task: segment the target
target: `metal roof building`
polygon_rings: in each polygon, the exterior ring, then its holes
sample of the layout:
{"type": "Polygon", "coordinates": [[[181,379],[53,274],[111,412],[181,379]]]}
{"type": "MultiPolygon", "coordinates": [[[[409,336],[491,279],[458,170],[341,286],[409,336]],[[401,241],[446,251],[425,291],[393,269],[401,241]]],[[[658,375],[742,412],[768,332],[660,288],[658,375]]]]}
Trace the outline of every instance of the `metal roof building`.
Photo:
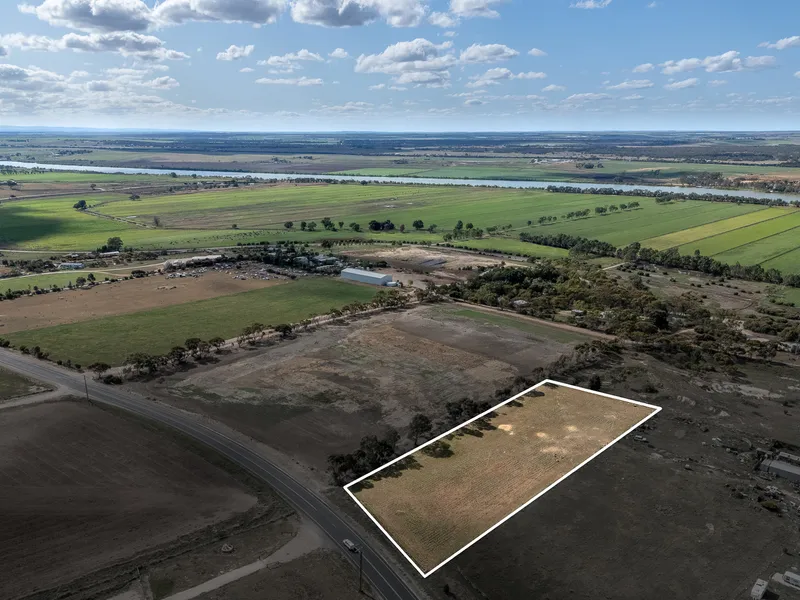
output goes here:
{"type": "Polygon", "coordinates": [[[380,286],[384,286],[391,282],[392,282],[392,276],[390,275],[353,268],[349,268],[342,270],[341,275],[342,278],[363,283],[371,284],[380,286]]]}
{"type": "Polygon", "coordinates": [[[763,471],[800,483],[800,467],[799,467],[787,462],[773,459],[766,459],[761,463],[760,468],[763,471]]]}

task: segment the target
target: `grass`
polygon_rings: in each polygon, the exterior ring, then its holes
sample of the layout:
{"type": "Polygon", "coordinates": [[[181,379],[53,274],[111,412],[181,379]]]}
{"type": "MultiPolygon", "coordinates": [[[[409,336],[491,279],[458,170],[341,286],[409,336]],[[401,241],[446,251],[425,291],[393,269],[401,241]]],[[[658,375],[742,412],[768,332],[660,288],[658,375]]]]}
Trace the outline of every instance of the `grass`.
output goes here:
{"type": "Polygon", "coordinates": [[[29,276],[6,278],[0,280],[0,293],[3,293],[7,290],[17,291],[18,290],[32,290],[36,287],[41,289],[45,289],[53,286],[64,287],[70,282],[74,283],[78,277],[87,278],[89,273],[93,273],[98,281],[103,281],[106,277],[113,278],[122,277],[124,273],[120,272],[114,273],[95,270],[82,270],[80,271],[69,271],[29,276]]]}
{"type": "Polygon", "coordinates": [[[7,336],[14,345],[38,346],[51,353],[51,359],[69,359],[84,366],[97,361],[119,366],[131,353],[142,352],[162,355],[192,336],[207,340],[218,335],[227,339],[237,336],[247,325],[258,322],[268,325],[299,321],[354,301],[368,301],[376,294],[376,289],[327,278],[304,278],[283,285],[153,310],[15,333],[7,336]]]}
{"type": "Polygon", "coordinates": [[[51,388],[34,383],[28,379],[10,371],[0,368],[0,400],[6,400],[22,396],[28,395],[37,391],[40,391],[51,388]]]}
{"type": "Polygon", "coordinates": [[[792,230],[800,225],[800,211],[795,210],[780,218],[764,221],[681,246],[678,250],[682,253],[688,254],[698,250],[705,256],[711,256],[723,260],[722,256],[748,255],[751,262],[741,264],[756,264],[775,256],[778,252],[767,247],[771,245],[772,236],[792,230]],[[760,248],[754,250],[753,244],[761,244],[760,248]],[[745,251],[745,246],[751,247],[745,251]]]}
{"type": "Polygon", "coordinates": [[[556,327],[552,327],[524,319],[510,316],[504,316],[471,309],[462,309],[448,313],[453,315],[466,318],[480,322],[518,330],[531,334],[537,338],[545,340],[552,340],[566,344],[586,341],[589,337],[556,327]]]}
{"type": "MultiPolygon", "coordinates": [[[[686,254],[698,249],[705,255],[719,255],[787,229],[800,220],[800,210],[745,204],[686,201],[658,204],[652,198],[638,198],[641,208],[595,216],[593,208],[623,203],[628,199],[615,196],[551,193],[544,190],[533,190],[411,185],[307,185],[289,184],[151,196],[133,202],[124,194],[100,194],[91,198],[92,209],[109,218],[74,211],[75,197],[7,202],[0,205],[0,245],[26,249],[89,250],[99,247],[111,236],[120,236],[126,245],[144,249],[183,249],[233,246],[244,243],[286,241],[315,242],[324,239],[365,238],[436,243],[460,220],[485,229],[492,226],[512,226],[501,236],[454,244],[530,256],[559,257],[567,255],[564,250],[528,245],[515,239],[521,230],[537,234],[567,234],[606,241],[620,247],[637,241],[656,248],[678,247],[686,254]],[[405,234],[367,231],[372,219],[406,226],[405,234]],[[320,231],[324,216],[346,225],[338,232],[320,231]],[[440,233],[415,232],[411,226],[419,218],[427,225],[436,224],[440,233]],[[590,209],[590,217],[568,221],[561,218],[567,212],[590,209]],[[316,232],[300,231],[300,221],[318,223],[316,232]],[[535,224],[541,216],[558,217],[558,222],[542,226],[535,224]],[[361,225],[362,233],[353,233],[348,227],[352,221],[361,225]],[[151,226],[157,215],[163,227],[151,226]],[[289,230],[283,225],[290,220],[294,225],[289,230]]],[[[774,247],[770,241],[755,246],[741,256],[758,264],[795,248],[784,240],[774,247]]],[[[785,270],[800,271],[800,266],[780,261],[785,270]]]]}
{"type": "MultiPolygon", "coordinates": [[[[798,229],[794,228],[732,249],[714,256],[719,260],[732,264],[739,263],[743,265],[759,264],[771,258],[791,252],[798,248],[798,229]]],[[[796,270],[800,265],[795,265],[796,270]]]]}

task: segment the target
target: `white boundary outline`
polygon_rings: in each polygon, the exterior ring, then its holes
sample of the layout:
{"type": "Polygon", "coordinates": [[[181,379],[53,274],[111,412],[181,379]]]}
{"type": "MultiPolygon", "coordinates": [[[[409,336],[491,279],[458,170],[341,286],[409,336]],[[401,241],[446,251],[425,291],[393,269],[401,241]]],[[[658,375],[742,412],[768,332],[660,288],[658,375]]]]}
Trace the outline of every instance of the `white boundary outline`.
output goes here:
{"type": "Polygon", "coordinates": [[[422,577],[426,578],[493,531],[546,493],[590,462],[661,411],[661,407],[568,384],[546,379],[541,382],[442,434],[432,439],[348,484],[343,488],[347,493],[397,549],[411,564],[422,577]],[[349,488],[391,465],[403,459],[429,445],[455,432],[459,429],[546,384],[551,384],[569,388],[653,409],[652,413],[637,423],[615,439],[543,490],[449,557],[427,572],[423,571],[392,537],[369,511],[356,497],[349,488]]]}

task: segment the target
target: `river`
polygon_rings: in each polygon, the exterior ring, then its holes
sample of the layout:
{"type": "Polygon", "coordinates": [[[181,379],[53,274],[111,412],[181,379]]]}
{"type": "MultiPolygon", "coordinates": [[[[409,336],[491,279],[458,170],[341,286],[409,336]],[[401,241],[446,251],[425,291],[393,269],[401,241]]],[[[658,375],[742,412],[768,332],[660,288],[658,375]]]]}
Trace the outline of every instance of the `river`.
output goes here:
{"type": "Polygon", "coordinates": [[[533,189],[541,189],[550,186],[566,186],[584,189],[593,188],[626,191],[639,190],[668,192],[687,194],[691,193],[785,201],[800,201],[800,194],[786,194],[736,190],[727,190],[696,187],[608,184],[598,183],[580,183],[545,181],[432,178],[410,177],[364,176],[315,174],[298,174],[214,171],[202,170],[138,168],[43,164],[8,161],[0,161],[0,166],[8,166],[20,168],[37,168],[58,171],[74,171],[109,174],[132,174],[167,175],[174,172],[184,176],[241,178],[272,179],[288,181],[313,178],[343,181],[407,184],[444,185],[533,189]]]}

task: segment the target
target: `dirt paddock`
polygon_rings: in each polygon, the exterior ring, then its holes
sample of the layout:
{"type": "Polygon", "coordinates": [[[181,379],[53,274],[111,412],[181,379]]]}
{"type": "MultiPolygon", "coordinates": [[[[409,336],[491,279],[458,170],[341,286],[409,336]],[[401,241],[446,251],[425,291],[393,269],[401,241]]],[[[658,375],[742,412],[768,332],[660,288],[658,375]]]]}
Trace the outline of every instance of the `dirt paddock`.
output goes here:
{"type": "Polygon", "coordinates": [[[428,449],[420,450],[409,456],[410,465],[397,472],[385,470],[349,489],[426,573],[431,570],[634,426],[654,414],[654,409],[584,391],[545,384],[518,400],[500,407],[482,426],[476,424],[464,427],[441,441],[451,449],[440,455],[430,455],[428,449]]]}
{"type": "Polygon", "coordinates": [[[72,290],[24,297],[0,303],[0,334],[28,330],[122,314],[131,313],[238,293],[284,283],[283,280],[236,279],[222,272],[208,272],[198,277],[191,277],[168,279],[162,275],[98,285],[88,290],[72,290]]]}
{"type": "Polygon", "coordinates": [[[67,401],[0,411],[0,554],[4,571],[0,580],[0,598],[14,599],[59,586],[66,592],[71,581],[102,568],[108,568],[253,508],[258,500],[230,475],[183,447],[167,434],[89,405],[67,401]]]}
{"type": "Polygon", "coordinates": [[[434,416],[445,414],[445,403],[468,397],[481,401],[492,400],[496,391],[570,351],[575,344],[558,337],[546,338],[547,329],[539,333],[498,326],[459,316],[458,305],[423,306],[399,313],[386,313],[340,326],[329,326],[268,348],[228,357],[219,363],[149,384],[145,392],[186,409],[202,412],[316,469],[320,479],[328,483],[325,471],[329,454],[354,451],[361,437],[375,434],[389,426],[402,431],[417,411],[434,416]]]}

